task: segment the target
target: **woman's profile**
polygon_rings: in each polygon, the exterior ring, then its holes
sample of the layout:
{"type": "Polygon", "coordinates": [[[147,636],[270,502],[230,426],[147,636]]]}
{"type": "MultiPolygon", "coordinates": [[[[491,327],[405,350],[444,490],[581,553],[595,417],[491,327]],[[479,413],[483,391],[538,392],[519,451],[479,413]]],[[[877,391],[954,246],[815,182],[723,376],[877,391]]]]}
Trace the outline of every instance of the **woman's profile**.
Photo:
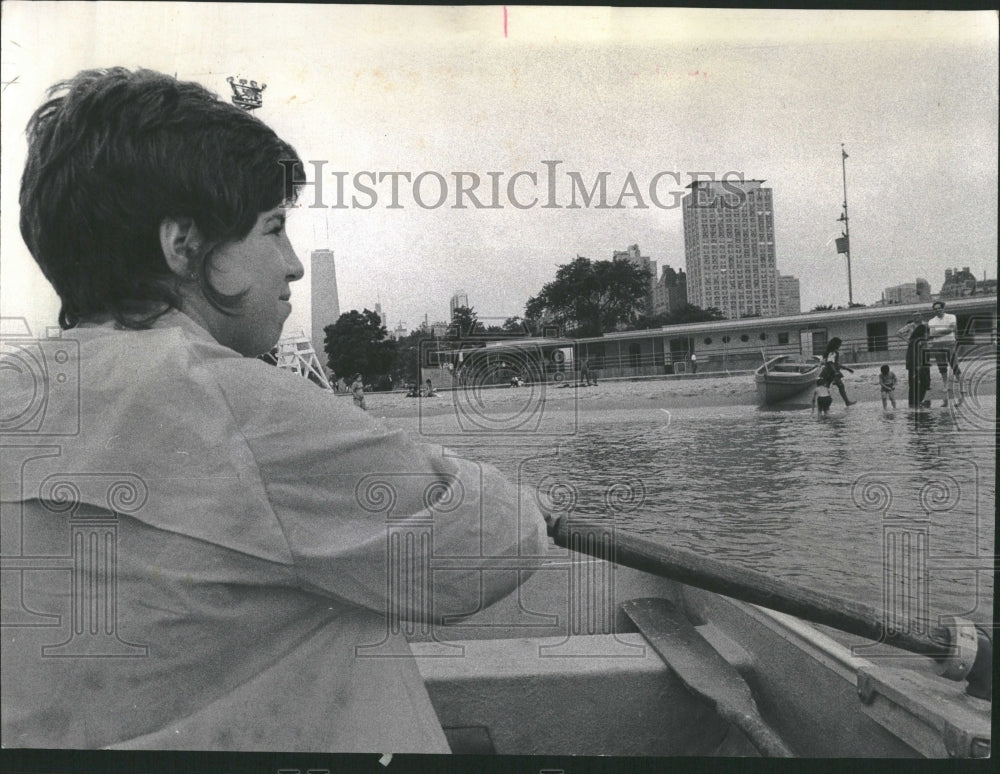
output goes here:
{"type": "MultiPolygon", "coordinates": [[[[295,149],[258,118],[220,100],[201,86],[147,70],[88,70],[53,88],[28,125],[28,151],[20,195],[22,237],[61,299],[60,326],[79,347],[79,403],[79,430],[51,453],[49,439],[25,437],[25,448],[35,443],[16,486],[4,479],[3,504],[20,512],[24,534],[37,551],[65,555],[71,519],[89,518],[114,525],[114,565],[90,568],[83,584],[108,584],[115,601],[115,642],[141,644],[145,657],[45,658],[53,633],[42,628],[3,628],[3,741],[10,747],[393,752],[448,752],[448,747],[401,629],[389,625],[394,614],[432,626],[444,616],[464,615],[511,592],[530,571],[481,572],[496,557],[544,555],[546,526],[535,505],[495,470],[410,441],[403,432],[379,428],[363,411],[255,358],[275,346],[304,270],[284,228],[293,201],[285,170],[300,164],[295,149]],[[432,540],[435,555],[469,557],[459,570],[399,576],[386,547],[393,535],[432,540]],[[142,496],[116,511],[108,489],[116,476],[131,481],[142,496]],[[45,488],[52,479],[69,481],[69,509],[45,488]]],[[[31,594],[42,613],[67,616],[75,601],[62,575],[34,573],[31,594]]],[[[22,384],[4,385],[5,399],[21,400],[22,384]]]]}

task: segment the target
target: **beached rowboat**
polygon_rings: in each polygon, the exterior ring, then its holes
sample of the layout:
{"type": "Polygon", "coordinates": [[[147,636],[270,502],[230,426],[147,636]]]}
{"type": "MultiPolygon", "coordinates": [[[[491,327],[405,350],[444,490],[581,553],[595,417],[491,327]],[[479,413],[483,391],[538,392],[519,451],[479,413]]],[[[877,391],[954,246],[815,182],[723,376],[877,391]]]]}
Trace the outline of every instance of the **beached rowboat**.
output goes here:
{"type": "MultiPolygon", "coordinates": [[[[990,755],[991,711],[989,677],[993,653],[985,634],[962,623],[950,634],[954,645],[948,657],[935,659],[880,645],[707,589],[741,589],[741,570],[723,571],[721,582],[711,560],[686,561],[682,552],[650,547],[644,540],[618,534],[613,563],[575,551],[559,551],[516,594],[472,616],[410,639],[438,717],[455,753],[523,755],[887,757],[985,757],[990,755]],[[956,678],[970,667],[987,682],[974,687],[956,678]]],[[[753,600],[773,600],[775,607],[813,612],[822,607],[823,595],[787,593],[780,583],[756,580],[763,587],[749,594],[753,600]]],[[[889,640],[920,650],[924,635],[909,629],[888,631],[889,640]]],[[[865,609],[850,605],[822,619],[850,625],[865,609]]],[[[592,542],[587,552],[610,556],[607,543],[592,542]]]]}
{"type": "Polygon", "coordinates": [[[806,360],[798,360],[788,355],[782,355],[769,359],[755,371],[755,380],[761,405],[771,405],[799,395],[814,385],[819,374],[821,362],[818,357],[806,360]]]}

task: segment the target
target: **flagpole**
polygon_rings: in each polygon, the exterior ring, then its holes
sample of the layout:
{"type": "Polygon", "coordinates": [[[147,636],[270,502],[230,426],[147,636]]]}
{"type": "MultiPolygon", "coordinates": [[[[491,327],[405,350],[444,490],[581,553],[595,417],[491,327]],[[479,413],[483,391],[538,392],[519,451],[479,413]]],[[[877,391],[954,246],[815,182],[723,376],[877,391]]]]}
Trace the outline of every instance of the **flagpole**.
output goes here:
{"type": "Polygon", "coordinates": [[[844,196],[842,219],[844,223],[846,246],[845,252],[847,264],[848,287],[849,297],[849,306],[853,304],[851,272],[850,241],[848,212],[846,178],[846,160],[848,156],[842,142],[842,165],[844,196]]]}

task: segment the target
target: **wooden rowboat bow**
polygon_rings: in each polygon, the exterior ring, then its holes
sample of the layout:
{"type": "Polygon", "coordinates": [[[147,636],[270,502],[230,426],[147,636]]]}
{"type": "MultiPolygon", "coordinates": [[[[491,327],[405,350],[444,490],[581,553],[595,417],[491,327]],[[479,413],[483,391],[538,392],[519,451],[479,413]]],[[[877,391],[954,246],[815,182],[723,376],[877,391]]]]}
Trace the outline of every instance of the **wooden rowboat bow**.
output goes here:
{"type": "Polygon", "coordinates": [[[946,626],[915,626],[893,627],[887,614],[866,605],[814,590],[802,588],[754,571],[737,567],[691,552],[671,547],[611,528],[607,519],[590,520],[562,517],[551,532],[556,545],[565,548],[773,610],[908,651],[930,657],[938,661],[938,673],[952,680],[965,680],[967,694],[990,701],[993,659],[991,638],[984,628],[959,618],[951,618],[946,626]],[[605,532],[603,539],[594,539],[595,531],[605,532]]]}

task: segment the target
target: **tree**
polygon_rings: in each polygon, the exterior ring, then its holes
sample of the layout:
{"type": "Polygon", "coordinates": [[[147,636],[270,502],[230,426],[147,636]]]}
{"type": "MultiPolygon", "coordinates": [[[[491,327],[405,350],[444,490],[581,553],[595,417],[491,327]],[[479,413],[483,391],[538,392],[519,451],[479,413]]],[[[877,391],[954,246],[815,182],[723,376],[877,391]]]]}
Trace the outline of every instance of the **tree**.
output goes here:
{"type": "Polygon", "coordinates": [[[834,309],[833,305],[822,305],[823,304],[812,307],[814,308],[811,311],[817,312],[815,311],[826,311],[834,309]]]}
{"type": "Polygon", "coordinates": [[[539,294],[529,299],[525,308],[525,317],[535,328],[543,320],[563,328],[573,336],[593,336],[636,321],[646,301],[651,275],[649,270],[635,265],[623,258],[592,262],[587,258],[578,256],[573,262],[559,266],[554,280],[543,287],[539,294]]]}
{"type": "Polygon", "coordinates": [[[516,316],[506,318],[500,329],[508,333],[524,335],[526,336],[531,335],[532,331],[527,321],[520,317],[516,316]]]}
{"type": "Polygon", "coordinates": [[[433,340],[431,334],[425,330],[418,329],[412,332],[407,336],[397,341],[392,371],[393,377],[398,384],[420,383],[420,362],[422,342],[433,340]]]}
{"type": "Polygon", "coordinates": [[[328,357],[328,365],[333,372],[347,380],[359,371],[366,379],[374,383],[378,376],[388,375],[392,370],[395,358],[395,342],[387,339],[387,332],[378,314],[366,308],[363,312],[352,310],[341,315],[337,322],[324,328],[325,336],[324,349],[328,357]]]}
{"type": "Polygon", "coordinates": [[[446,338],[455,339],[467,338],[474,335],[485,333],[485,328],[479,320],[473,308],[469,307],[459,306],[454,309],[446,338]]]}

